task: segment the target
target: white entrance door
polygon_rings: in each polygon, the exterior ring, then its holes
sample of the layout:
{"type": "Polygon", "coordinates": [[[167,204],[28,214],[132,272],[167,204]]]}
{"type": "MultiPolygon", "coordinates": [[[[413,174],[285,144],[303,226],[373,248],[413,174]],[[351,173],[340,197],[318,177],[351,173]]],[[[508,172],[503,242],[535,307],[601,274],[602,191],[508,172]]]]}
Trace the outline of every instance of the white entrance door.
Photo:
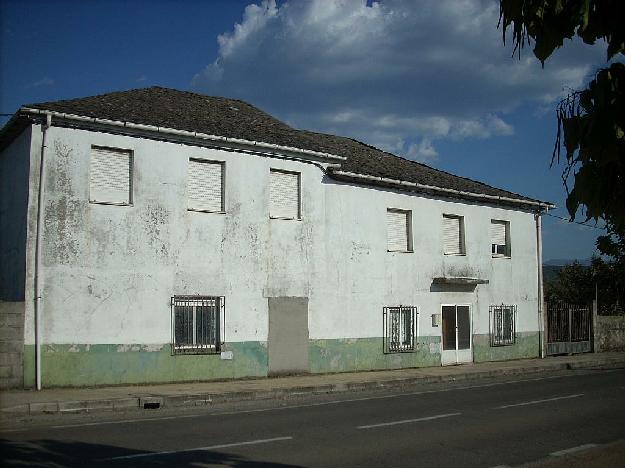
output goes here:
{"type": "Polygon", "coordinates": [[[458,364],[459,363],[472,362],[472,354],[471,343],[472,339],[471,314],[471,309],[469,305],[442,305],[442,353],[441,355],[442,365],[458,364]]]}

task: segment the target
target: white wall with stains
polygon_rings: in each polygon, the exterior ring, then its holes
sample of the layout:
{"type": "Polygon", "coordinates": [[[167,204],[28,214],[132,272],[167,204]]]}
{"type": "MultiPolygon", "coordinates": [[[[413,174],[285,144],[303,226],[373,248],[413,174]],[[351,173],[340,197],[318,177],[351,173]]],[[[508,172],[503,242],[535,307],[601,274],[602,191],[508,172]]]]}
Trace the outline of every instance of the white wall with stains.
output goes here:
{"type": "MultiPolygon", "coordinates": [[[[72,344],[162,344],[170,342],[170,297],[183,294],[224,295],[226,302],[226,341],[267,341],[267,296],[308,296],[310,339],[376,337],[382,335],[382,306],[406,304],[419,306],[419,335],[440,336],[440,329],[431,326],[431,314],[440,312],[441,303],[467,303],[473,306],[474,333],[488,333],[488,306],[492,304],[518,304],[518,331],[538,330],[536,235],[533,213],[437,199],[385,189],[335,182],[314,164],[83,130],[52,127],[47,134],[43,262],[43,343],[72,344]],[[89,159],[92,144],[134,151],[133,206],[112,206],[89,203],[89,159]],[[225,214],[187,211],[187,164],[190,157],[225,161],[225,214]],[[269,220],[268,193],[270,167],[301,172],[302,198],[302,220],[269,220]],[[412,209],[414,253],[387,253],[386,208],[412,209]],[[444,256],[442,248],[442,213],[465,216],[466,256],[444,256]],[[510,220],[512,258],[491,258],[489,233],[490,219],[510,220]],[[432,277],[448,275],[486,278],[490,283],[462,292],[433,287],[432,277]]],[[[30,202],[29,213],[26,326],[32,328],[32,273],[36,211],[30,202]]],[[[36,148],[41,129],[33,126],[33,144],[36,148]]],[[[33,332],[26,330],[26,344],[33,344],[33,332]]],[[[34,163],[30,179],[36,180],[38,167],[34,163]]],[[[36,184],[31,183],[31,196],[36,193],[36,184]]]]}

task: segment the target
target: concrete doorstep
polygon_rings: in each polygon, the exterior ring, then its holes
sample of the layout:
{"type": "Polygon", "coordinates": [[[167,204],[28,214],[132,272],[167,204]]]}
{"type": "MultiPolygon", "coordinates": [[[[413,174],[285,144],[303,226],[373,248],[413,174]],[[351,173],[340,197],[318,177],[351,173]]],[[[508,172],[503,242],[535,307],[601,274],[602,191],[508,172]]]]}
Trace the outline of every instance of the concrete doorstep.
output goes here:
{"type": "Polygon", "coordinates": [[[457,366],[315,375],[306,375],[259,379],[137,386],[127,386],[69,389],[45,389],[39,392],[30,390],[3,391],[0,400],[0,412],[3,418],[56,414],[95,413],[103,412],[205,406],[222,403],[231,403],[256,400],[287,399],[309,395],[381,390],[381,389],[399,391],[421,384],[470,381],[505,376],[526,376],[565,370],[625,368],[625,352],[552,357],[541,359],[482,363],[457,366]]]}

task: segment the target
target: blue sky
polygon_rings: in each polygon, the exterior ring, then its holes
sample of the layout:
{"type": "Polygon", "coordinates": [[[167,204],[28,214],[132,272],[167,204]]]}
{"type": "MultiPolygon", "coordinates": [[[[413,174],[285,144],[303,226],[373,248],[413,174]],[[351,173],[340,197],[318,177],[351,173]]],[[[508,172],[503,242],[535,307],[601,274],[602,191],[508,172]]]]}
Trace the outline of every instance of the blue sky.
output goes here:
{"type": "MultiPolygon", "coordinates": [[[[0,1],[0,112],[13,114],[22,104],[86,96],[111,91],[157,85],[243,99],[296,127],[350,136],[392,152],[456,174],[557,204],[556,216],[567,217],[559,168],[549,168],[555,133],[555,104],[566,89],[582,87],[605,59],[604,45],[589,46],[571,40],[549,60],[543,70],[528,48],[520,60],[511,57],[510,43],[504,48],[497,25],[498,3],[493,0],[385,0],[380,3],[362,0],[214,1],[90,1],[0,1]]],[[[544,259],[586,259],[595,252],[594,241],[601,230],[544,217],[544,259]]]]}

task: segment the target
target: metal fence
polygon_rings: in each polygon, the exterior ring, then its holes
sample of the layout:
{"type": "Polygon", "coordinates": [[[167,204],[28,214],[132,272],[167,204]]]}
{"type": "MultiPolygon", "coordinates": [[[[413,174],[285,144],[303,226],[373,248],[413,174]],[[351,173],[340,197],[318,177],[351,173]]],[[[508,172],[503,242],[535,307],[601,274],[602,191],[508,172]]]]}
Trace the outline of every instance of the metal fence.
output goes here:
{"type": "Polygon", "coordinates": [[[551,302],[546,305],[547,329],[547,354],[560,354],[571,353],[590,352],[592,348],[592,315],[590,307],[586,305],[569,304],[560,302],[551,302]]]}
{"type": "Polygon", "coordinates": [[[416,327],[418,314],[417,307],[411,306],[398,306],[394,307],[383,307],[383,345],[384,353],[392,353],[413,352],[415,349],[416,327]]]}
{"type": "Polygon", "coordinates": [[[517,305],[506,305],[502,304],[497,306],[493,305],[489,307],[489,327],[490,345],[493,347],[514,345],[516,342],[516,327],[517,305]]]}
{"type": "Polygon", "coordinates": [[[216,353],[220,352],[224,337],[225,312],[225,302],[224,297],[208,296],[173,296],[171,302],[172,354],[197,354],[216,353]]]}

